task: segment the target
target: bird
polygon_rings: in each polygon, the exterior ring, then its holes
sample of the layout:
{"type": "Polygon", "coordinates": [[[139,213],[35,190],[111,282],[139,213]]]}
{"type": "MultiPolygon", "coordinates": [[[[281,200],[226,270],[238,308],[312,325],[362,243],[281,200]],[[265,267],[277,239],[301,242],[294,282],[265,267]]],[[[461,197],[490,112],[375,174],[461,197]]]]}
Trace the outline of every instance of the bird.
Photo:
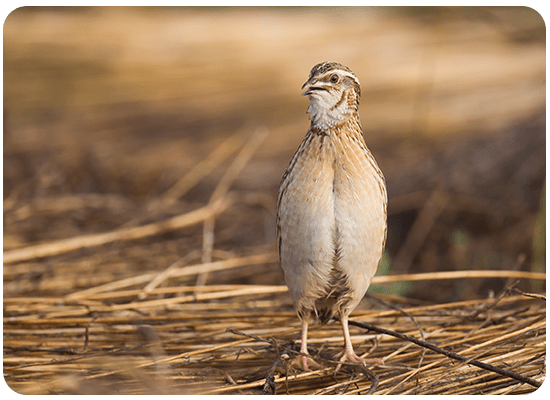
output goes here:
{"type": "Polygon", "coordinates": [[[387,236],[387,194],[385,178],[364,140],[358,110],[361,93],[358,77],[347,67],[332,60],[314,66],[302,88],[302,95],[309,98],[310,127],[283,174],[277,199],[277,246],[284,277],[295,309],[302,324],[300,353],[302,354],[301,368],[307,371],[310,365],[319,366],[309,355],[307,346],[308,328],[311,322],[327,323],[335,313],[339,314],[344,340],[344,350],[336,370],[345,362],[356,364],[383,363],[380,359],[361,358],[354,351],[348,327],[349,315],[358,305],[365,294],[382,258],[387,236]]]}

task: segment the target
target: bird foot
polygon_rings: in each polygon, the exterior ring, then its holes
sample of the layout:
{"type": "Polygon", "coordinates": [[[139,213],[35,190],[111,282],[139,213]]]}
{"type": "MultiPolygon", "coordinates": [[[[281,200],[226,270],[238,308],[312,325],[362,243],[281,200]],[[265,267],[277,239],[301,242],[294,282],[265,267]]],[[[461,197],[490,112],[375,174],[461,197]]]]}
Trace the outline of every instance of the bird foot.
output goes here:
{"type": "Polygon", "coordinates": [[[340,360],[335,372],[339,371],[343,363],[348,362],[359,364],[366,366],[366,364],[377,364],[384,365],[384,361],[382,359],[374,358],[364,358],[357,356],[353,350],[346,350],[340,360]]]}
{"type": "Polygon", "coordinates": [[[308,356],[302,356],[297,358],[296,358],[292,364],[296,365],[304,371],[311,371],[310,367],[313,369],[322,369],[322,366],[308,356]]]}

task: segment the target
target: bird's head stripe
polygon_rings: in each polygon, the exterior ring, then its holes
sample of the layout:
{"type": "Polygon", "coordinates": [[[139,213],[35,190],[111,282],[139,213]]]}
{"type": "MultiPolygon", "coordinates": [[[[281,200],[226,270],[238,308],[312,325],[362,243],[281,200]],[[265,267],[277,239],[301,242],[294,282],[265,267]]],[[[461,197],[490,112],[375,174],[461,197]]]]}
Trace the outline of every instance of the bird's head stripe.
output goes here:
{"type": "Polygon", "coordinates": [[[336,70],[331,70],[326,72],[320,76],[319,76],[315,79],[322,80],[326,77],[329,77],[335,73],[341,76],[348,77],[354,81],[358,84],[360,83],[355,75],[355,74],[349,72],[341,69],[334,69],[336,70]]]}

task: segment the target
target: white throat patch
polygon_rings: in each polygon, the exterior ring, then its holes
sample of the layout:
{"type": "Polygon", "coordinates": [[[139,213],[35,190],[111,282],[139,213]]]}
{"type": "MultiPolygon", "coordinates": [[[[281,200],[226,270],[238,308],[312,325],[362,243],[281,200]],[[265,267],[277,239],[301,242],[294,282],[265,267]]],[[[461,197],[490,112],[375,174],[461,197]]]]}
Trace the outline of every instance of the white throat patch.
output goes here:
{"type": "Polygon", "coordinates": [[[348,118],[350,111],[347,99],[338,104],[341,98],[341,93],[332,94],[327,91],[315,91],[308,95],[310,101],[310,105],[307,111],[311,113],[309,117],[313,122],[314,126],[322,130],[332,128],[348,118]],[[339,106],[335,107],[336,103],[339,106]]]}

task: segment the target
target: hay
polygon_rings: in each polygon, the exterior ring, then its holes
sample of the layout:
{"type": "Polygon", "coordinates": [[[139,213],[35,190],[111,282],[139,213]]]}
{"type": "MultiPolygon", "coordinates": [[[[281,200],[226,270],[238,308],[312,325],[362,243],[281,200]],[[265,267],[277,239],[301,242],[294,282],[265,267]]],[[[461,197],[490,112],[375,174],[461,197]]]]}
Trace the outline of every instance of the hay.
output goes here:
{"type": "MultiPolygon", "coordinates": [[[[4,372],[6,381],[16,392],[30,394],[59,393],[142,393],[230,394],[271,392],[297,394],[365,393],[373,386],[374,376],[378,381],[374,394],[516,394],[533,392],[545,376],[545,299],[507,291],[497,298],[423,306],[406,306],[403,310],[413,316],[423,329],[427,342],[460,355],[461,361],[430,350],[426,352],[422,366],[417,367],[423,349],[404,338],[352,328],[354,344],[358,352],[368,351],[384,360],[385,365],[368,366],[368,371],[346,365],[339,374],[334,375],[335,361],[343,343],[339,325],[333,322],[323,326],[314,326],[311,331],[311,353],[323,369],[306,372],[296,369],[293,361],[297,354],[298,319],[293,312],[277,312],[272,310],[288,308],[287,287],[250,285],[174,286],[150,289],[149,296],[163,296],[154,300],[135,300],[142,290],[104,287],[71,293],[62,297],[4,298],[4,372]],[[496,367],[496,372],[474,366],[475,361],[496,367]],[[510,371],[524,381],[500,374],[500,370],[510,371]],[[249,313],[235,310],[252,309],[249,313]]],[[[386,309],[352,314],[353,321],[391,330],[419,339],[419,333],[413,322],[399,311],[386,309]]],[[[269,253],[262,258],[273,262],[269,253]]],[[[239,262],[226,263],[237,267],[239,262]]]]}

